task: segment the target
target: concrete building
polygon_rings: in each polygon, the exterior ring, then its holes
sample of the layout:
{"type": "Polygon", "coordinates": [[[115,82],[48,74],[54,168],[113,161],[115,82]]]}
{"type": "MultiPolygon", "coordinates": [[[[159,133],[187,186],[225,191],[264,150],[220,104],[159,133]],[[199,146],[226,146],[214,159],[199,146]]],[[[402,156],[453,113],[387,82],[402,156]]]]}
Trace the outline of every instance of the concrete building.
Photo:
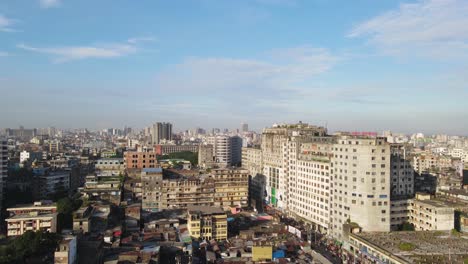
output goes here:
{"type": "Polygon", "coordinates": [[[249,204],[260,212],[263,212],[263,203],[266,197],[266,177],[262,174],[263,172],[262,153],[261,149],[255,148],[242,148],[242,168],[243,168],[249,171],[249,204]]]}
{"type": "Polygon", "coordinates": [[[404,197],[412,197],[414,194],[414,170],[410,161],[407,156],[407,151],[404,145],[396,144],[392,144],[391,147],[391,195],[395,197],[397,196],[404,197]]]}
{"type": "Polygon", "coordinates": [[[92,223],[91,218],[95,209],[91,206],[83,206],[73,213],[73,231],[78,232],[87,233],[91,231],[92,229],[92,223]]]}
{"type": "Polygon", "coordinates": [[[195,238],[200,238],[208,240],[208,241],[212,239],[217,240],[227,240],[227,215],[221,208],[217,207],[195,206],[190,206],[187,211],[188,211],[187,221],[187,225],[190,235],[195,238]]]}
{"type": "Polygon", "coordinates": [[[289,165],[288,172],[290,182],[288,191],[289,195],[288,204],[288,212],[296,218],[301,219],[313,229],[325,234],[328,232],[330,219],[330,196],[331,176],[332,166],[331,162],[334,137],[321,137],[303,138],[297,137],[288,142],[289,165]]]}
{"type": "Polygon", "coordinates": [[[165,123],[157,122],[151,126],[150,132],[151,136],[151,142],[154,146],[154,144],[159,144],[164,141],[168,141],[172,140],[172,124],[170,123],[165,123]]]}
{"type": "Polygon", "coordinates": [[[147,168],[142,170],[141,174],[142,190],[142,211],[156,212],[160,211],[162,196],[166,194],[161,193],[163,185],[163,172],[161,168],[147,168]]]}
{"type": "Polygon", "coordinates": [[[450,230],[454,229],[455,225],[455,213],[454,208],[450,206],[446,203],[442,201],[434,199],[431,199],[431,195],[427,194],[417,194],[415,199],[412,199],[409,203],[409,222],[414,225],[416,231],[446,230],[450,230]]]}
{"type": "Polygon", "coordinates": [[[353,233],[349,234],[350,247],[343,247],[343,263],[382,263],[401,264],[424,263],[463,263],[468,256],[468,240],[462,237],[451,236],[449,232],[437,231],[412,231],[408,232],[371,232],[353,233]]]}
{"type": "Polygon", "coordinates": [[[33,231],[38,231],[40,230],[54,233],[56,232],[57,216],[57,206],[50,201],[42,201],[29,205],[19,205],[11,208],[7,208],[7,212],[9,213],[9,217],[5,220],[7,223],[7,236],[10,237],[15,236],[19,236],[30,230],[33,231]]]}
{"type": "Polygon", "coordinates": [[[249,130],[248,124],[246,123],[242,123],[241,126],[241,132],[248,132],[249,130]]]}
{"type": "Polygon", "coordinates": [[[54,253],[54,263],[57,264],[74,264],[78,262],[77,255],[78,257],[77,251],[78,245],[77,241],[77,237],[71,236],[67,236],[62,239],[59,243],[58,247],[54,253]]]}
{"type": "Polygon", "coordinates": [[[136,151],[126,151],[124,154],[124,164],[127,169],[137,169],[152,168],[156,168],[157,166],[156,153],[154,152],[136,151]]]}
{"type": "Polygon", "coordinates": [[[247,206],[248,202],[248,187],[249,171],[242,169],[214,169],[210,175],[211,178],[214,179],[214,205],[217,206],[243,207],[247,206]]]}
{"type": "Polygon", "coordinates": [[[199,176],[201,177],[187,177],[172,179],[163,179],[161,191],[160,209],[169,209],[186,208],[190,206],[210,206],[214,205],[214,199],[215,185],[214,180],[208,177],[199,176]]]}
{"type": "Polygon", "coordinates": [[[36,183],[33,189],[36,199],[46,199],[53,195],[57,193],[66,193],[70,191],[71,177],[71,170],[58,170],[54,171],[48,171],[43,174],[35,176],[36,183]]]}
{"type": "Polygon", "coordinates": [[[214,155],[216,166],[223,167],[239,165],[241,161],[242,138],[235,136],[218,135],[216,136],[207,137],[207,143],[213,146],[213,157],[214,155]]]}
{"type": "Polygon", "coordinates": [[[13,137],[25,140],[28,140],[32,138],[38,134],[37,131],[37,129],[26,129],[22,126],[21,125],[19,129],[15,129],[7,128],[5,130],[5,135],[8,137],[13,137]]]}
{"type": "Polygon", "coordinates": [[[343,225],[347,223],[356,223],[364,230],[369,232],[382,231],[390,231],[390,185],[390,145],[386,142],[386,138],[360,136],[342,135],[337,137],[337,142],[333,148],[332,169],[330,199],[330,228],[332,236],[340,240],[344,239],[343,232],[343,225]]]}
{"type": "Polygon", "coordinates": [[[420,174],[426,172],[428,172],[435,169],[450,168],[452,165],[452,159],[448,156],[440,155],[429,153],[423,153],[413,156],[413,160],[412,164],[414,168],[414,170],[420,174]]]}
{"type": "Polygon", "coordinates": [[[267,187],[266,189],[269,203],[273,206],[283,210],[287,209],[288,188],[289,184],[288,173],[287,142],[291,136],[322,136],[326,135],[326,128],[309,125],[305,123],[299,122],[298,124],[282,125],[275,125],[271,128],[264,128],[262,135],[262,143],[261,147],[262,151],[263,175],[265,175],[267,182],[267,187]]]}
{"type": "Polygon", "coordinates": [[[1,138],[0,139],[0,211],[2,211],[2,208],[4,196],[4,190],[6,185],[5,183],[8,171],[8,148],[7,141],[1,138]]]}
{"type": "Polygon", "coordinates": [[[25,151],[20,152],[20,163],[25,163],[23,162],[30,160],[28,161],[32,161],[39,160],[37,161],[43,160],[43,152],[32,152],[24,150],[25,151]]]}
{"type": "Polygon", "coordinates": [[[185,152],[185,151],[197,153],[198,151],[199,146],[197,145],[178,145],[172,144],[174,145],[167,144],[163,144],[165,145],[157,144],[159,145],[155,145],[155,151],[157,155],[163,155],[180,152],[185,152]]]}
{"type": "Polygon", "coordinates": [[[61,144],[63,144],[58,140],[53,140],[49,142],[49,151],[52,153],[60,153],[62,148],[61,144]]]}
{"type": "Polygon", "coordinates": [[[107,176],[93,175],[86,176],[84,187],[78,189],[82,193],[85,198],[96,201],[104,201],[115,204],[115,205],[119,205],[121,200],[122,188],[121,183],[118,177],[107,176]]]}
{"type": "Polygon", "coordinates": [[[96,161],[95,168],[98,174],[102,175],[103,176],[113,176],[124,175],[125,173],[125,166],[124,159],[122,158],[103,158],[96,161]]]}
{"type": "Polygon", "coordinates": [[[200,144],[198,150],[198,164],[200,168],[204,168],[204,169],[208,168],[212,168],[215,164],[214,151],[213,145],[206,145],[200,144]]]}

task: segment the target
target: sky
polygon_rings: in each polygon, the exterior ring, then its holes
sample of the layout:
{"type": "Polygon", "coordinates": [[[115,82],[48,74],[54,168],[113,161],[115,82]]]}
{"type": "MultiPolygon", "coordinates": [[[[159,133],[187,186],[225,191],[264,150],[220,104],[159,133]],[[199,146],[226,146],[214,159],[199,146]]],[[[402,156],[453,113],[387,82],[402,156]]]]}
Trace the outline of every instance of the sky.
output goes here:
{"type": "Polygon", "coordinates": [[[74,128],[143,127],[158,121],[171,121],[177,130],[199,127],[239,128],[244,121],[253,129],[260,129],[275,123],[291,123],[300,121],[327,126],[330,130],[420,132],[468,135],[468,0],[419,0],[415,1],[365,0],[344,1],[340,0],[176,0],[172,1],[154,0],[0,0],[0,127],[48,127],[74,128]]]}

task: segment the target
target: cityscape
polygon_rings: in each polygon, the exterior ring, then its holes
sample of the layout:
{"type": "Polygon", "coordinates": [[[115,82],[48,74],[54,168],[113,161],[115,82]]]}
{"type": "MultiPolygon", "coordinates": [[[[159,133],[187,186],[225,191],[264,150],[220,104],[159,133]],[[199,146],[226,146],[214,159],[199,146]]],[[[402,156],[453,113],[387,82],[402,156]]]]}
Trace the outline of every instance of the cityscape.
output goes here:
{"type": "Polygon", "coordinates": [[[468,0],[186,0],[182,1],[82,0],[0,0],[0,264],[287,264],[468,264],[468,71],[468,0]]]}

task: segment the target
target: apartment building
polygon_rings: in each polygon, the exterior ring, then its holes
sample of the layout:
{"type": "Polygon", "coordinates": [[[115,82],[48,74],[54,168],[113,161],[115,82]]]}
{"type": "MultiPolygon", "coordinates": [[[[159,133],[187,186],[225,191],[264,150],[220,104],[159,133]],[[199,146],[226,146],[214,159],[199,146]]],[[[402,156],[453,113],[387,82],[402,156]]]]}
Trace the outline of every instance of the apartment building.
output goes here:
{"type": "Polygon", "coordinates": [[[231,206],[242,207],[247,206],[248,202],[248,191],[249,171],[244,169],[214,169],[210,174],[210,178],[214,179],[214,206],[231,206]]]}
{"type": "Polygon", "coordinates": [[[158,212],[161,208],[161,204],[162,196],[165,195],[161,192],[163,185],[163,173],[162,168],[146,168],[141,170],[142,194],[142,211],[158,212]]]}
{"type": "Polygon", "coordinates": [[[83,187],[79,188],[80,193],[85,197],[91,200],[95,200],[106,201],[118,205],[120,204],[122,192],[122,188],[120,180],[118,177],[107,176],[95,175],[88,175],[85,179],[85,183],[83,187]]]}
{"type": "Polygon", "coordinates": [[[263,174],[262,150],[258,148],[248,148],[244,147],[242,150],[242,168],[243,168],[249,171],[249,205],[257,209],[258,211],[263,212],[263,202],[266,197],[266,178],[263,174]]]}
{"type": "Polygon", "coordinates": [[[350,223],[357,223],[364,231],[390,231],[390,197],[391,193],[390,176],[390,147],[385,138],[347,135],[339,135],[333,149],[331,180],[330,205],[330,229],[332,236],[338,239],[343,239],[343,224],[350,223]]]}
{"type": "Polygon", "coordinates": [[[329,228],[330,211],[331,159],[334,138],[330,137],[317,137],[305,138],[295,137],[287,143],[288,147],[289,171],[288,173],[290,182],[289,189],[288,212],[294,217],[302,220],[309,225],[312,229],[323,233],[327,233],[329,228]]]}
{"type": "Polygon", "coordinates": [[[72,236],[68,236],[66,237],[65,237],[60,241],[56,250],[54,253],[54,263],[57,264],[73,264],[77,263],[78,256],[77,251],[78,244],[77,241],[77,237],[72,236]]]}
{"type": "Polygon", "coordinates": [[[288,170],[287,143],[290,137],[301,136],[322,136],[326,135],[326,128],[309,125],[305,123],[299,122],[298,124],[284,125],[275,125],[271,128],[264,128],[262,135],[262,142],[261,147],[262,151],[263,173],[266,177],[266,189],[268,202],[273,206],[283,210],[287,210],[288,185],[289,187],[288,170]]]}
{"type": "Polygon", "coordinates": [[[188,211],[187,220],[187,225],[190,235],[195,238],[199,238],[207,240],[215,239],[216,240],[227,240],[227,215],[221,208],[217,207],[195,206],[190,206],[187,211],[188,211]]]}
{"type": "Polygon", "coordinates": [[[35,177],[36,183],[33,189],[34,190],[34,194],[37,199],[46,199],[53,195],[57,193],[62,193],[70,191],[71,177],[71,170],[59,170],[51,171],[47,170],[44,174],[36,175],[35,177]]]}
{"type": "Polygon", "coordinates": [[[187,151],[190,152],[197,152],[199,147],[198,145],[183,145],[167,144],[161,145],[163,144],[159,144],[154,146],[157,155],[164,155],[174,153],[187,151]]]}
{"type": "Polygon", "coordinates": [[[158,167],[157,164],[156,156],[156,152],[152,151],[128,151],[124,153],[124,164],[127,169],[135,169],[154,168],[158,167]]]}
{"type": "Polygon", "coordinates": [[[98,174],[99,174],[103,176],[113,176],[124,175],[125,171],[125,166],[124,159],[122,158],[103,158],[96,161],[95,168],[98,174]]]}
{"type": "Polygon", "coordinates": [[[455,209],[449,205],[442,201],[435,199],[431,199],[431,195],[427,194],[417,194],[415,199],[409,200],[409,222],[414,225],[416,231],[444,230],[450,230],[454,229],[455,225],[455,209]]]}
{"type": "Polygon", "coordinates": [[[39,231],[56,232],[57,214],[57,206],[50,201],[40,201],[33,204],[27,205],[20,205],[10,208],[6,208],[9,216],[5,221],[7,222],[7,236],[10,237],[15,236],[19,236],[23,234],[27,231],[39,231]]]}
{"type": "Polygon", "coordinates": [[[207,144],[213,146],[213,155],[215,160],[215,164],[220,167],[226,167],[239,164],[241,163],[242,140],[243,139],[237,136],[218,135],[214,136],[207,137],[207,144]]]}
{"type": "Polygon", "coordinates": [[[199,167],[204,169],[213,167],[215,163],[214,150],[213,145],[207,144],[209,145],[205,145],[201,144],[198,149],[198,165],[199,167]]]}
{"type": "Polygon", "coordinates": [[[413,158],[413,162],[412,164],[414,168],[414,170],[420,174],[424,172],[427,172],[433,169],[440,168],[438,169],[445,168],[450,168],[452,165],[452,158],[448,156],[440,155],[429,153],[420,153],[422,154],[415,155],[413,158]]]}
{"type": "Polygon", "coordinates": [[[199,177],[193,177],[173,179],[163,179],[161,191],[162,194],[160,204],[160,208],[165,209],[182,208],[186,208],[193,205],[197,206],[212,206],[214,203],[214,198],[213,194],[215,191],[215,187],[214,180],[205,176],[201,176],[199,177]]]}

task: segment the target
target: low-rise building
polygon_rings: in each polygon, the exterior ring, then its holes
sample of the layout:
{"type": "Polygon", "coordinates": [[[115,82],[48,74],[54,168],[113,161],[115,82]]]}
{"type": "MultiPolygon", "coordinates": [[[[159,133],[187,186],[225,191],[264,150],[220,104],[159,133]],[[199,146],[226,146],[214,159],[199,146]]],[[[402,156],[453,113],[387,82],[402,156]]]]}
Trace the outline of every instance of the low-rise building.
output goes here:
{"type": "Polygon", "coordinates": [[[210,175],[210,177],[214,179],[215,190],[214,191],[214,206],[232,206],[243,207],[247,206],[248,202],[248,191],[249,171],[244,169],[214,169],[210,175]]]}
{"type": "Polygon", "coordinates": [[[416,231],[441,230],[450,230],[454,229],[455,221],[455,215],[454,208],[450,206],[444,202],[439,200],[431,199],[431,196],[427,194],[417,194],[416,199],[410,200],[409,218],[409,222],[414,225],[416,231]]]}
{"type": "Polygon", "coordinates": [[[54,254],[54,263],[57,264],[73,264],[77,263],[77,238],[73,236],[68,236],[66,237],[65,237],[60,241],[58,246],[54,254]]]}
{"type": "Polygon", "coordinates": [[[157,144],[159,145],[155,145],[155,151],[157,155],[163,155],[180,152],[192,152],[196,153],[198,150],[199,146],[197,145],[181,145],[167,144],[161,145],[163,144],[157,144]]]}
{"type": "Polygon", "coordinates": [[[57,206],[50,201],[40,201],[33,204],[27,205],[19,205],[11,208],[7,208],[7,212],[9,213],[9,217],[5,220],[7,223],[7,236],[19,236],[23,234],[27,231],[39,231],[56,232],[57,220],[57,206]]]}
{"type": "Polygon", "coordinates": [[[124,175],[125,171],[125,167],[124,160],[121,158],[103,158],[96,161],[95,168],[98,174],[105,176],[111,176],[124,175]]]}
{"type": "Polygon", "coordinates": [[[86,206],[79,208],[73,215],[73,231],[78,232],[89,233],[92,228],[92,223],[91,218],[95,209],[91,206],[86,206]]]}
{"type": "Polygon", "coordinates": [[[219,207],[193,206],[189,206],[188,211],[187,222],[187,226],[191,236],[195,238],[200,238],[208,240],[214,239],[217,240],[223,240],[227,239],[227,216],[225,212],[219,207]]]}
{"type": "Polygon", "coordinates": [[[128,151],[124,153],[124,161],[126,168],[140,169],[149,168],[157,168],[156,152],[150,151],[128,151]]]}

